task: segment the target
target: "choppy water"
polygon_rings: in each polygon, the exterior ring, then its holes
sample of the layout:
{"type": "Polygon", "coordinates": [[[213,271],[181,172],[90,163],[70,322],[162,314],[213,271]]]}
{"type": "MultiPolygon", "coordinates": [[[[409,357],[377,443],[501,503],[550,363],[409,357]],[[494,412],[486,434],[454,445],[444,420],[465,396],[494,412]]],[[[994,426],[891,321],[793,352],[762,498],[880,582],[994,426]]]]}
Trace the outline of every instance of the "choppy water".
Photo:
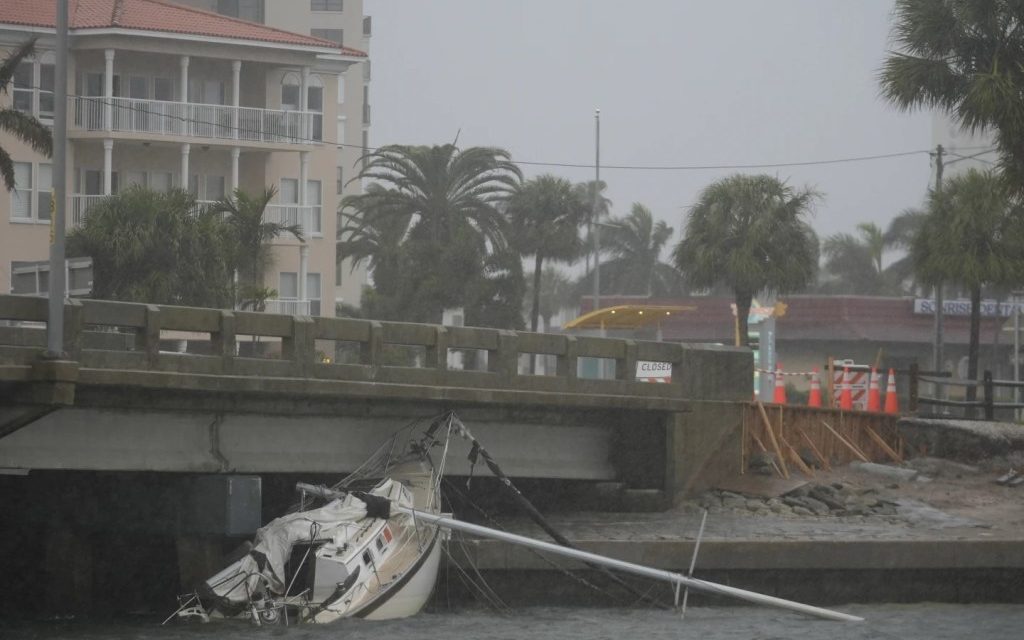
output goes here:
{"type": "Polygon", "coordinates": [[[795,639],[856,640],[880,639],[932,640],[976,638],[980,640],[1013,640],[1024,638],[1024,605],[967,605],[917,604],[913,605],[854,605],[838,608],[868,619],[862,623],[844,623],[813,620],[790,613],[751,607],[714,607],[690,608],[684,621],[672,612],[622,609],[528,608],[504,616],[486,612],[426,613],[404,620],[378,622],[347,620],[325,626],[257,627],[235,623],[160,627],[157,623],[123,622],[115,624],[79,623],[73,621],[18,623],[0,621],[0,638],[7,640],[284,640],[479,640],[531,639],[572,640],[619,639],[654,640],[688,638],[706,640],[784,640],[795,639]]]}

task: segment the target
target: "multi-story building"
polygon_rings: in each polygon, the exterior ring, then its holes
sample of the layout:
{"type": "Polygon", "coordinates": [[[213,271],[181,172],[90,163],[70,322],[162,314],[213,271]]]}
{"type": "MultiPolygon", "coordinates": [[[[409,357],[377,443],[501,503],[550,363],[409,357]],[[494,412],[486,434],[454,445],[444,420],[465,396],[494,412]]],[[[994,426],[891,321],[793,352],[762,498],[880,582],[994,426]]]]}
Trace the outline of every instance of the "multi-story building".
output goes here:
{"type": "MultiPolygon", "coordinates": [[[[160,0],[71,0],[68,76],[68,225],[73,228],[96,200],[136,183],[153,189],[188,188],[201,201],[217,200],[240,188],[254,193],[274,185],[279,193],[266,213],[267,219],[304,226],[304,242],[282,237],[274,243],[274,273],[267,273],[267,285],[278,290],[280,299],[267,310],[332,315],[337,297],[335,243],[339,156],[330,124],[345,116],[328,96],[339,95],[339,79],[367,58],[362,52],[325,39],[266,26],[160,0]]],[[[0,144],[14,159],[18,188],[0,197],[0,281],[8,283],[18,265],[47,259],[52,162],[6,134],[0,144]]],[[[9,97],[15,107],[50,122],[54,114],[54,3],[32,0],[0,1],[0,49],[9,50],[30,37],[38,37],[38,55],[18,68],[9,97]]]]}
{"type": "MultiPolygon", "coordinates": [[[[221,14],[286,30],[330,40],[342,46],[353,47],[362,52],[369,52],[372,25],[370,16],[363,16],[363,0],[174,0],[181,3],[217,12],[221,14]]],[[[367,56],[361,63],[350,67],[340,77],[337,94],[337,114],[334,127],[325,125],[324,136],[338,143],[335,188],[338,197],[359,192],[360,182],[350,180],[357,171],[358,160],[369,146],[369,128],[371,120],[369,93],[371,70],[370,61],[367,56]]],[[[335,278],[339,301],[358,305],[361,289],[366,279],[365,269],[352,271],[349,261],[339,260],[335,278]]],[[[323,99],[330,100],[332,95],[324,92],[323,99]]]]}

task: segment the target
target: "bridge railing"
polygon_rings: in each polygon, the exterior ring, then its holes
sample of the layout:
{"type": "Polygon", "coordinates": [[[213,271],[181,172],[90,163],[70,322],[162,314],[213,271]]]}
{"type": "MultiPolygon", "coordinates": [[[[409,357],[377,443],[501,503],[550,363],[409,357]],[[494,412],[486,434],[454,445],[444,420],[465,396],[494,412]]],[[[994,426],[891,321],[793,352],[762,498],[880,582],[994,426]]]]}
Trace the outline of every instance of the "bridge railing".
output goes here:
{"type": "MultiPolygon", "coordinates": [[[[607,394],[679,398],[709,376],[736,375],[735,366],[743,367],[750,354],[735,352],[724,369],[719,358],[712,371],[703,368],[711,351],[735,351],[730,348],[630,340],[339,318],[289,316],[241,311],[74,299],[65,304],[65,343],[69,358],[79,362],[81,369],[157,372],[244,377],[287,378],[569,393],[607,394]],[[647,384],[634,379],[637,360],[672,363],[673,373],[671,384],[647,384]],[[580,358],[598,358],[614,362],[614,378],[600,379],[578,375],[580,358]],[[536,354],[553,357],[557,366],[545,375],[525,374],[519,362],[536,354]],[[475,366],[452,367],[453,354],[475,362],[475,366]],[[187,339],[188,349],[179,348],[187,339]]],[[[0,294],[0,326],[0,353],[0,365],[28,368],[45,346],[46,298],[0,294]]],[[[7,370],[6,379],[18,376],[7,370]]]]}

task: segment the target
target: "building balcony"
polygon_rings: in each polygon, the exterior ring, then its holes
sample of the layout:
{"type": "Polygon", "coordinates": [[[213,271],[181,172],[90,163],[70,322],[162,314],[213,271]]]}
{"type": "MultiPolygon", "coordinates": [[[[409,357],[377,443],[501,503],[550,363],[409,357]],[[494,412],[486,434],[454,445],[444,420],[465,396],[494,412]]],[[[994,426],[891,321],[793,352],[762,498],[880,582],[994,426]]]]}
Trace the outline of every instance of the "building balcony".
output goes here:
{"type": "Polygon", "coordinates": [[[77,131],[129,133],[194,138],[201,141],[220,140],[259,144],[289,144],[306,145],[318,143],[314,121],[318,113],[233,106],[114,97],[108,102],[105,97],[69,96],[70,130],[77,131]]]}
{"type": "MultiPolygon", "coordinates": [[[[86,214],[90,208],[108,196],[101,195],[89,195],[75,194],[68,197],[67,218],[67,229],[74,229],[80,227],[84,220],[86,214]]],[[[196,213],[204,207],[213,205],[216,201],[208,200],[196,201],[196,207],[192,213],[196,213]]]]}

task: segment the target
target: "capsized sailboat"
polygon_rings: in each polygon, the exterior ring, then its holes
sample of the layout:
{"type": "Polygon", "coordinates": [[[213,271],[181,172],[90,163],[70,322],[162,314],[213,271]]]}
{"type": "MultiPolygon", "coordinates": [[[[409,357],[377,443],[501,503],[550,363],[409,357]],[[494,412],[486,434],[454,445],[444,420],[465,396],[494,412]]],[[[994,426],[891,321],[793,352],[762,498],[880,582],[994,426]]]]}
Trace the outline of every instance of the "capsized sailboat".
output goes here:
{"type": "Polygon", "coordinates": [[[397,507],[438,515],[441,505],[440,490],[451,427],[450,419],[443,430],[437,421],[421,435],[409,426],[383,445],[371,459],[342,482],[330,487],[299,483],[300,503],[289,513],[260,528],[242,556],[197,587],[196,593],[184,598],[177,617],[248,619],[256,624],[299,623],[327,623],[346,617],[385,619],[405,617],[419,612],[430,597],[437,577],[444,531],[406,512],[395,511],[397,507]],[[440,448],[436,467],[430,452],[440,448]],[[321,506],[309,508],[311,500],[321,506]]]}
{"type": "Polygon", "coordinates": [[[206,581],[192,598],[185,601],[176,616],[246,618],[258,624],[286,622],[327,623],[346,617],[385,619],[415,615],[426,605],[436,582],[442,547],[450,530],[490,538],[602,567],[666,582],[674,588],[677,602],[680,590],[684,588],[837,621],[861,621],[857,616],[732,587],[616,559],[459,520],[441,512],[440,482],[451,437],[458,434],[474,443],[474,455],[480,453],[478,444],[453,412],[434,420],[422,436],[407,437],[403,447],[396,443],[401,432],[379,450],[377,455],[343,482],[331,487],[297,483],[302,500],[295,510],[258,530],[254,544],[244,556],[206,581]],[[322,501],[322,506],[306,510],[306,499],[322,501]],[[440,448],[436,467],[430,454],[440,448]]]}

